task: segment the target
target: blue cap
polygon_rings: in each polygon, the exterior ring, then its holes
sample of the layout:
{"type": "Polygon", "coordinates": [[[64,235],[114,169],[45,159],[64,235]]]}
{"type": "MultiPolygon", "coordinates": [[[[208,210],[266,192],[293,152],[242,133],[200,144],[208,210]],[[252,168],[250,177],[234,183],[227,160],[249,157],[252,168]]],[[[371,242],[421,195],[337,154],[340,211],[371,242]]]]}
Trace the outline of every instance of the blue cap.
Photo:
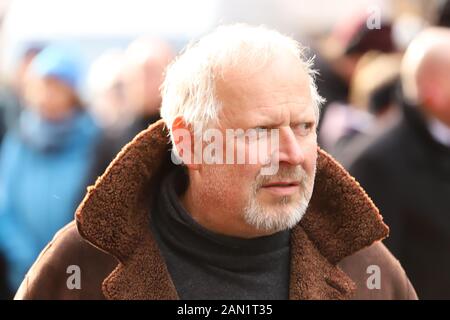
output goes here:
{"type": "Polygon", "coordinates": [[[31,65],[31,69],[33,73],[40,77],[53,77],[67,84],[75,91],[79,90],[82,74],[82,66],[80,56],[76,54],[78,51],[59,45],[50,45],[42,50],[34,59],[31,65]]]}

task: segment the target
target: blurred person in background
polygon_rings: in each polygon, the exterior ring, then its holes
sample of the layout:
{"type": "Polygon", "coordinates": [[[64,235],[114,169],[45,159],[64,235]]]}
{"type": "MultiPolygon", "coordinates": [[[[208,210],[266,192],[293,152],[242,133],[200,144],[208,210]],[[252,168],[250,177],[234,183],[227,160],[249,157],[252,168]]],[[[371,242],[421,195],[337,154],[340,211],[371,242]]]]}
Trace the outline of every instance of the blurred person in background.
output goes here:
{"type": "Polygon", "coordinates": [[[82,70],[81,62],[70,48],[54,45],[46,48],[33,59],[27,78],[26,91],[27,106],[21,113],[17,130],[10,130],[6,135],[0,149],[0,249],[7,259],[8,265],[8,280],[12,291],[17,288],[31,264],[56,231],[73,218],[73,213],[82,195],[89,180],[88,176],[99,131],[91,117],[85,110],[78,93],[82,70]]]}
{"type": "Polygon", "coordinates": [[[330,151],[342,165],[347,168],[361,152],[381,135],[398,122],[401,113],[396,100],[399,82],[400,65],[402,54],[387,54],[371,51],[364,55],[359,61],[351,82],[349,97],[349,107],[353,112],[345,112],[341,109],[332,109],[328,115],[327,120],[333,117],[333,123],[340,121],[348,124],[329,129],[336,129],[343,130],[334,136],[338,137],[330,151]]]}
{"type": "Polygon", "coordinates": [[[438,11],[437,16],[437,20],[436,25],[442,27],[450,27],[450,0],[445,0],[442,4],[438,11]]]}
{"type": "Polygon", "coordinates": [[[22,54],[20,54],[15,71],[9,85],[5,83],[0,88],[0,141],[8,129],[14,127],[17,123],[20,113],[24,107],[24,95],[26,76],[31,62],[38,53],[42,50],[42,46],[38,45],[28,45],[24,50],[22,54]]]}
{"type": "Polygon", "coordinates": [[[88,78],[88,84],[90,96],[90,110],[97,123],[111,136],[117,136],[121,134],[123,130],[129,126],[133,116],[126,104],[122,74],[123,70],[123,52],[115,49],[106,51],[95,60],[93,62],[90,68],[88,78]]]}
{"type": "Polygon", "coordinates": [[[159,90],[164,78],[164,72],[166,67],[171,61],[174,54],[168,44],[159,39],[145,38],[139,38],[130,44],[125,53],[123,76],[124,92],[127,105],[134,116],[134,120],[128,129],[128,137],[125,138],[127,142],[139,132],[145,129],[151,124],[160,119],[159,113],[161,104],[161,95],[159,90]]]}
{"type": "MultiPolygon", "coordinates": [[[[104,138],[101,143],[97,157],[97,162],[94,169],[94,175],[101,175],[107,166],[125,144],[129,142],[136,134],[145,129],[151,124],[160,119],[159,113],[161,102],[161,95],[159,90],[164,78],[164,71],[166,67],[171,61],[174,55],[173,51],[167,43],[159,39],[144,37],[135,40],[129,45],[124,54],[120,79],[116,81],[116,90],[122,91],[115,94],[123,94],[123,108],[127,114],[118,119],[120,126],[106,130],[104,138]]],[[[108,110],[107,112],[115,113],[117,110],[108,110]]],[[[114,109],[113,105],[109,106],[114,109]]]]}
{"type": "MultiPolygon", "coordinates": [[[[42,48],[41,46],[30,46],[32,45],[26,47],[23,53],[19,56],[16,67],[10,84],[6,81],[0,84],[0,144],[7,130],[15,130],[18,123],[19,116],[24,107],[26,77],[30,65],[35,56],[39,53],[42,48]]],[[[0,299],[6,299],[12,297],[12,292],[7,280],[7,261],[0,249],[0,299]]]]}
{"type": "MultiPolygon", "coordinates": [[[[355,13],[336,24],[330,34],[317,42],[316,49],[318,56],[316,63],[316,67],[320,72],[317,83],[319,91],[326,100],[321,115],[321,120],[326,118],[329,109],[343,109],[343,112],[351,113],[353,109],[347,108],[349,100],[349,92],[352,79],[359,61],[365,54],[371,51],[386,53],[391,53],[396,51],[392,36],[392,28],[391,24],[387,22],[383,22],[379,28],[369,29],[366,24],[368,17],[367,13],[355,13]]],[[[330,116],[327,121],[324,121],[319,124],[319,142],[322,147],[329,151],[334,147],[334,143],[338,140],[335,129],[338,126],[347,126],[347,123],[329,123],[334,117],[330,116]]]]}
{"type": "Polygon", "coordinates": [[[401,78],[404,97],[402,120],[388,132],[373,143],[350,165],[350,171],[373,199],[391,229],[391,236],[386,240],[386,244],[399,259],[410,276],[420,297],[426,299],[450,299],[450,160],[450,29],[442,28],[430,28],[421,33],[408,47],[401,65],[401,78]]]}

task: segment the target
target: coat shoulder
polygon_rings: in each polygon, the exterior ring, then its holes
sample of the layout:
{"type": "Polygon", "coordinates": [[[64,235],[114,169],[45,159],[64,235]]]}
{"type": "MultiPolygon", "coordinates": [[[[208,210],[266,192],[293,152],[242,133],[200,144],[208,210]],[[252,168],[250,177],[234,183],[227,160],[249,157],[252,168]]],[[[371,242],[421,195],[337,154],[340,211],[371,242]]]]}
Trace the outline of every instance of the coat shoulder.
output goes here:
{"type": "Polygon", "coordinates": [[[94,247],[83,239],[78,232],[75,221],[73,221],[57,232],[52,240],[42,251],[39,256],[26,275],[14,298],[17,299],[105,299],[102,290],[102,282],[114,269],[118,262],[111,256],[94,247]]]}
{"type": "Polygon", "coordinates": [[[416,293],[401,264],[392,254],[380,240],[344,259],[339,263],[339,267],[354,281],[357,287],[354,299],[358,299],[371,300],[375,299],[390,300],[412,300],[417,299],[416,293]]]}

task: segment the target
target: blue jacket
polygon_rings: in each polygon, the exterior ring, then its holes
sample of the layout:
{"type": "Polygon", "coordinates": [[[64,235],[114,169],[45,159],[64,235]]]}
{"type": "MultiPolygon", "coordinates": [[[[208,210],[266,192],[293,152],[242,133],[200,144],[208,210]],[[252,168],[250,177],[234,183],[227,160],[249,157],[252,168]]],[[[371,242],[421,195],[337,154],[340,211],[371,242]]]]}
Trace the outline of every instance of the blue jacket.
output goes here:
{"type": "Polygon", "coordinates": [[[36,116],[27,111],[21,119],[23,123],[21,132],[10,132],[5,137],[0,150],[0,249],[7,258],[9,273],[9,282],[13,290],[18,287],[28,269],[39,253],[52,238],[56,231],[73,219],[73,214],[86,186],[100,132],[91,117],[86,112],[78,112],[64,124],[50,130],[39,126],[36,116]]]}

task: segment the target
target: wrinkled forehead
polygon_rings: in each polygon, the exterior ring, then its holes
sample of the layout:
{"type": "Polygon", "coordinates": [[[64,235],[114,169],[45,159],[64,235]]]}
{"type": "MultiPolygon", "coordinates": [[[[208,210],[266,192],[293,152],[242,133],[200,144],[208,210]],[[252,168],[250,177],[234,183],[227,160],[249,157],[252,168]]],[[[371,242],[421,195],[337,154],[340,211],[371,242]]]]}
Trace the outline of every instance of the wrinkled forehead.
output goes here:
{"type": "Polygon", "coordinates": [[[245,66],[230,68],[224,71],[221,76],[216,82],[216,95],[221,104],[219,115],[219,121],[226,121],[230,123],[246,122],[255,117],[272,117],[282,123],[284,116],[288,122],[291,117],[306,116],[314,117],[314,106],[311,93],[310,77],[300,60],[292,55],[286,54],[274,58],[261,67],[245,66]]]}

